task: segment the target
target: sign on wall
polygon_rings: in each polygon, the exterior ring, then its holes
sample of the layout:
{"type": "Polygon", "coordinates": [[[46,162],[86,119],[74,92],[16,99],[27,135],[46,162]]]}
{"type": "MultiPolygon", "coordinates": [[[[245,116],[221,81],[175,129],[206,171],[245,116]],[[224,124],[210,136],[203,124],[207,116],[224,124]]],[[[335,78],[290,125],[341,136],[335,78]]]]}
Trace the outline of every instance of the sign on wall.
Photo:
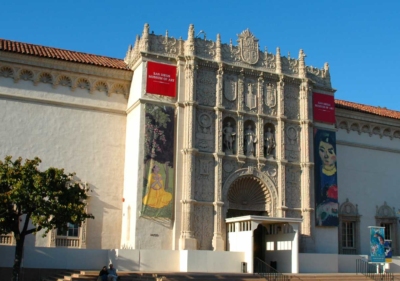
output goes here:
{"type": "Polygon", "coordinates": [[[150,94],[155,94],[172,97],[176,97],[176,67],[171,65],[157,63],[148,61],[147,66],[147,81],[146,92],[150,94]]]}
{"type": "Polygon", "coordinates": [[[173,214],[174,174],[174,107],[145,104],[145,129],[144,152],[144,159],[143,190],[141,216],[172,219],[173,214]]]}
{"type": "Polygon", "coordinates": [[[369,225],[370,231],[370,262],[379,263],[385,263],[385,250],[384,227],[370,226],[369,225]]]}
{"type": "Polygon", "coordinates": [[[338,186],[337,182],[336,151],[336,137],[335,132],[316,128],[314,131],[314,158],[315,166],[314,164],[315,172],[315,204],[316,226],[338,226],[339,222],[338,217],[338,186]]]}
{"type": "Polygon", "coordinates": [[[336,123],[335,122],[335,107],[334,96],[328,95],[327,94],[313,93],[313,109],[314,121],[327,123],[332,124],[336,123]]]}

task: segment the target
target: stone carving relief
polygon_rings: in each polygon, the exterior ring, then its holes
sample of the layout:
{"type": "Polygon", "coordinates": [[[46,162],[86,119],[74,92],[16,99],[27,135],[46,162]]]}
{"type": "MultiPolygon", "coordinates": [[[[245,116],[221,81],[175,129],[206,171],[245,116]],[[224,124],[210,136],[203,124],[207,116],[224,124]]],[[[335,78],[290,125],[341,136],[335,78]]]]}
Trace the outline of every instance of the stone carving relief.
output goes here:
{"type": "Polygon", "coordinates": [[[274,83],[266,83],[264,87],[264,111],[266,114],[275,116],[277,111],[277,91],[276,84],[274,83]]]}
{"type": "Polygon", "coordinates": [[[339,210],[339,215],[348,216],[358,216],[358,206],[357,204],[355,205],[350,202],[349,201],[348,197],[345,202],[340,205],[339,210]]]}
{"type": "Polygon", "coordinates": [[[298,126],[292,125],[288,125],[286,126],[285,135],[285,152],[286,158],[289,162],[298,161],[299,161],[300,151],[300,138],[299,140],[300,132],[301,128],[298,126]]]}
{"type": "Polygon", "coordinates": [[[278,169],[277,165],[272,164],[268,164],[263,167],[262,172],[267,174],[269,178],[273,181],[276,186],[277,184],[277,173],[278,169]]]}
{"type": "Polygon", "coordinates": [[[245,105],[249,111],[257,112],[253,109],[256,109],[257,105],[257,84],[254,82],[256,81],[249,80],[245,85],[245,90],[244,97],[245,105]]]}
{"type": "Polygon", "coordinates": [[[285,192],[286,201],[285,203],[287,207],[292,208],[301,208],[301,171],[300,167],[296,167],[287,165],[289,166],[286,166],[286,171],[285,192]]]}
{"type": "Polygon", "coordinates": [[[290,119],[294,119],[298,120],[300,118],[299,105],[299,87],[296,85],[285,83],[284,94],[284,107],[285,105],[284,111],[285,115],[290,119]]]}
{"type": "Polygon", "coordinates": [[[224,159],[223,161],[222,168],[223,166],[222,176],[222,180],[223,182],[228,178],[231,173],[237,169],[237,164],[235,160],[224,159]]]}
{"type": "Polygon", "coordinates": [[[214,160],[215,159],[211,158],[200,157],[196,159],[196,176],[194,194],[195,200],[201,201],[212,202],[214,198],[214,160]]]}
{"type": "Polygon", "coordinates": [[[200,67],[197,72],[196,89],[196,96],[198,101],[200,105],[215,106],[216,102],[216,86],[217,80],[215,71],[208,69],[204,67],[200,67]]]}
{"type": "Polygon", "coordinates": [[[268,51],[265,47],[265,50],[263,54],[263,60],[262,65],[274,72],[275,72],[276,66],[276,56],[274,54],[270,53],[268,53],[268,51]]]}
{"type": "Polygon", "coordinates": [[[331,87],[331,81],[330,77],[329,64],[325,62],[323,70],[312,66],[306,66],[307,77],[311,79],[318,84],[328,87],[331,87]]]}
{"type": "Polygon", "coordinates": [[[198,38],[196,38],[195,41],[196,55],[203,58],[212,60],[215,58],[216,52],[216,45],[214,41],[198,38]]]}
{"type": "Polygon", "coordinates": [[[225,74],[224,77],[223,90],[224,96],[223,101],[223,105],[226,109],[230,109],[233,110],[237,108],[237,104],[236,103],[238,95],[238,80],[236,75],[234,74],[225,74]]]}
{"type": "Polygon", "coordinates": [[[290,57],[290,53],[289,52],[288,57],[283,57],[281,58],[282,68],[282,72],[294,75],[297,75],[299,71],[298,69],[299,63],[299,61],[290,57]]]}
{"type": "Polygon", "coordinates": [[[214,122],[214,113],[202,110],[199,110],[197,113],[196,139],[196,146],[200,151],[213,152],[214,150],[214,133],[215,127],[214,122]]]}
{"type": "Polygon", "coordinates": [[[39,83],[51,84],[56,89],[58,86],[69,87],[73,92],[76,88],[87,89],[91,94],[97,90],[103,91],[110,95],[115,93],[124,95],[127,99],[128,95],[128,89],[130,86],[130,82],[126,83],[122,83],[118,81],[106,81],[101,79],[95,78],[90,79],[85,77],[79,77],[73,76],[68,73],[52,71],[44,71],[33,68],[23,68],[21,69],[16,67],[5,65],[0,65],[0,77],[11,78],[17,83],[21,80],[26,81],[32,81],[36,87],[39,83]]]}
{"type": "Polygon", "coordinates": [[[391,207],[387,205],[386,200],[383,205],[379,206],[381,207],[376,206],[376,217],[381,218],[396,218],[396,214],[394,206],[392,209],[391,207]]]}
{"type": "Polygon", "coordinates": [[[245,29],[242,33],[238,35],[239,39],[238,39],[240,54],[241,60],[249,64],[255,64],[258,62],[259,58],[259,48],[258,39],[256,39],[254,35],[248,30],[250,29],[245,29]]]}
{"type": "Polygon", "coordinates": [[[341,118],[337,118],[336,122],[337,128],[345,130],[350,134],[350,131],[354,131],[360,134],[363,133],[369,134],[369,136],[377,135],[381,138],[383,137],[387,137],[391,139],[396,138],[400,139],[400,129],[396,127],[384,126],[381,124],[377,125],[370,122],[366,123],[358,120],[354,120],[348,119],[344,120],[341,118]]]}
{"type": "Polygon", "coordinates": [[[214,210],[213,206],[207,205],[202,205],[198,204],[194,206],[194,235],[197,239],[198,245],[198,250],[212,250],[213,227],[214,225],[213,219],[214,215],[214,210]]]}
{"type": "Polygon", "coordinates": [[[179,51],[179,41],[174,38],[168,36],[168,32],[167,30],[165,36],[159,35],[155,35],[151,34],[149,35],[150,45],[150,51],[160,53],[162,53],[166,55],[177,55],[179,51]]]}

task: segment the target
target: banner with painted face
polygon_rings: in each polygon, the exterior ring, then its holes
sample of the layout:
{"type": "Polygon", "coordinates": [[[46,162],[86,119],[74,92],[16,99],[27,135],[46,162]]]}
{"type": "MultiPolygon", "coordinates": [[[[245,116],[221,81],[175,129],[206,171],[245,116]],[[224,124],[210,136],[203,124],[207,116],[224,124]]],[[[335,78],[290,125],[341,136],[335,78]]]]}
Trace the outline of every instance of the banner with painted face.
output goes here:
{"type": "Polygon", "coordinates": [[[335,132],[316,128],[314,131],[314,140],[315,184],[315,204],[316,226],[338,226],[339,222],[338,217],[338,190],[337,177],[336,154],[336,137],[335,132]]]}
{"type": "Polygon", "coordinates": [[[145,131],[144,154],[144,168],[143,191],[141,215],[149,217],[164,218],[172,219],[173,215],[174,173],[174,108],[169,106],[164,106],[145,104],[145,131]]]}
{"type": "Polygon", "coordinates": [[[385,246],[384,231],[384,227],[382,227],[370,226],[370,262],[379,263],[385,263],[385,246]]]}

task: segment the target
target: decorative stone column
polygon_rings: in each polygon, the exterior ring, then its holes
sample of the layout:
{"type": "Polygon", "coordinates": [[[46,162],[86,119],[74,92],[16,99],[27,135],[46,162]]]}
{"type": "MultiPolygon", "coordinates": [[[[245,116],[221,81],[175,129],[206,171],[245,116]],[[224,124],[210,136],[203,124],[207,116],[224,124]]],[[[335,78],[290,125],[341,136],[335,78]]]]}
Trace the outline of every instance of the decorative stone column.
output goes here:
{"type": "Polygon", "coordinates": [[[244,129],[243,110],[244,88],[244,74],[243,69],[238,77],[238,96],[237,100],[238,104],[237,103],[238,112],[237,133],[237,138],[236,136],[237,144],[237,150],[238,158],[241,163],[242,160],[243,162],[246,157],[244,154],[244,129]]]}
{"type": "Polygon", "coordinates": [[[185,163],[184,165],[185,177],[183,189],[182,204],[182,230],[180,240],[180,249],[185,250],[193,250],[197,249],[197,241],[194,236],[193,225],[194,201],[195,175],[195,157],[197,150],[194,146],[194,141],[195,133],[194,128],[196,112],[195,103],[196,64],[194,58],[195,51],[194,36],[194,26],[190,24],[188,35],[188,39],[185,43],[185,56],[186,60],[185,71],[185,106],[184,110],[186,134],[184,141],[184,153],[185,163]]]}
{"type": "MultiPolygon", "coordinates": [[[[282,74],[278,83],[277,84],[277,113],[278,121],[277,119],[276,138],[276,147],[275,149],[276,153],[276,157],[278,165],[278,174],[277,176],[278,180],[277,184],[278,192],[277,213],[278,216],[284,217],[286,216],[285,211],[286,210],[285,203],[285,177],[287,160],[285,158],[285,124],[286,118],[284,115],[284,77],[282,74]]],[[[280,61],[280,55],[279,58],[277,57],[280,61]]],[[[277,53],[278,56],[278,50],[277,53]]]]}
{"type": "MultiPolygon", "coordinates": [[[[257,154],[259,159],[264,157],[264,119],[259,117],[258,118],[258,126],[257,130],[258,135],[258,139],[257,146],[258,144],[257,154]]],[[[259,116],[263,114],[263,107],[264,87],[264,82],[263,73],[261,72],[258,79],[258,95],[257,99],[258,103],[258,114],[259,116]]]]}
{"type": "MultiPolygon", "coordinates": [[[[214,153],[215,162],[214,181],[214,201],[213,203],[215,215],[214,216],[214,228],[212,244],[214,251],[224,251],[225,243],[223,239],[222,232],[223,213],[222,212],[223,205],[222,196],[222,159],[224,155],[223,150],[223,139],[222,132],[223,128],[222,111],[223,107],[222,106],[223,77],[223,67],[222,63],[221,63],[217,72],[216,99],[216,103],[215,112],[216,116],[215,127],[216,134],[215,141],[216,153],[214,153]]],[[[218,39],[217,42],[218,45],[218,39]]]]}
{"type": "MultiPolygon", "coordinates": [[[[310,119],[311,111],[310,105],[311,93],[308,81],[309,80],[304,78],[300,86],[300,118],[301,134],[300,138],[301,142],[301,152],[300,159],[302,172],[301,175],[301,199],[303,220],[301,233],[305,235],[311,235],[311,227],[313,220],[313,212],[314,210],[312,206],[314,192],[313,191],[312,177],[313,173],[312,172],[313,166],[310,160],[311,150],[312,148],[311,143],[313,142],[312,135],[313,130],[312,123],[310,119]]],[[[298,57],[305,56],[301,52],[298,57]]]]}

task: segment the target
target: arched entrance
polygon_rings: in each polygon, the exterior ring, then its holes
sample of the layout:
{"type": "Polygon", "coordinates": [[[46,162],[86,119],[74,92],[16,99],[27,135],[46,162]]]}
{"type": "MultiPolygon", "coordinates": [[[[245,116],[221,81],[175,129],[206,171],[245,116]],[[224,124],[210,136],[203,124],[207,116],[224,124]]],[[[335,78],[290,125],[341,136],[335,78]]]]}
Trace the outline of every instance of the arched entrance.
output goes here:
{"type": "Polygon", "coordinates": [[[268,188],[266,186],[261,180],[251,175],[238,178],[233,182],[228,191],[227,198],[229,206],[226,217],[229,218],[250,215],[265,216],[269,216],[270,207],[272,202],[271,201],[271,195],[268,188]]]}

